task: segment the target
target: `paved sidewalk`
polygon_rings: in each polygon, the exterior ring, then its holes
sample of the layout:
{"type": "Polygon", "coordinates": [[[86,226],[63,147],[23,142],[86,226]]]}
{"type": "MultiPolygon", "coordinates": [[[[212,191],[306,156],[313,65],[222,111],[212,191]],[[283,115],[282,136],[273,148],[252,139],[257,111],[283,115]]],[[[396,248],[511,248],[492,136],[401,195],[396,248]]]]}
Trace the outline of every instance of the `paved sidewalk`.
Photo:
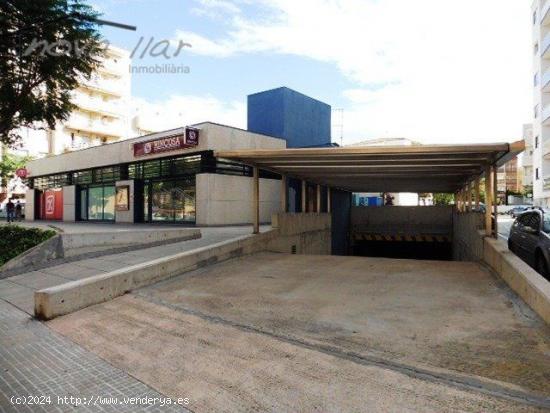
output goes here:
{"type": "MultiPolygon", "coordinates": [[[[160,404],[144,406],[126,404],[124,398],[135,397],[166,398],[148,386],[63,337],[52,331],[40,322],[32,320],[25,314],[0,299],[0,412],[71,412],[75,411],[100,412],[188,412],[183,406],[160,406],[160,404]],[[41,396],[50,396],[50,403],[45,397],[41,400],[46,404],[22,404],[15,406],[9,401],[13,396],[18,397],[41,396]],[[86,398],[86,403],[91,400],[90,405],[63,404],[58,398],[75,397],[86,398]],[[104,398],[112,398],[107,405],[104,398]]],[[[181,394],[182,399],[189,396],[181,394]]]]}
{"type": "MultiPolygon", "coordinates": [[[[0,298],[10,303],[29,314],[34,314],[34,291],[54,286],[104,273],[186,251],[188,251],[245,235],[251,234],[251,227],[245,226],[237,227],[201,228],[202,237],[199,239],[185,241],[132,251],[76,261],[42,269],[2,279],[0,273],[0,298]]],[[[90,229],[101,228],[104,232],[106,227],[118,227],[115,225],[95,224],[64,224],[68,226],[73,225],[90,229]]],[[[144,229],[140,226],[132,226],[129,230],[139,228],[144,229]]],[[[263,227],[264,231],[270,227],[263,227]]]]}

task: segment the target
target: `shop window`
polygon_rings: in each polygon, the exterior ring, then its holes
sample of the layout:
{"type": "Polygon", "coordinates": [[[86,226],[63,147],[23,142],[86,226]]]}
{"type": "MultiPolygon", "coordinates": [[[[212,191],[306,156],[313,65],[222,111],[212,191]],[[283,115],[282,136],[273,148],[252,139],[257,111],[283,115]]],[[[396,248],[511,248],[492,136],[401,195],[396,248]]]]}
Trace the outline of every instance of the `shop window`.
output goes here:
{"type": "Polygon", "coordinates": [[[100,186],[96,187],[81,188],[80,199],[81,204],[80,208],[81,220],[100,221],[113,221],[115,218],[115,195],[116,191],[115,186],[100,186]]]}

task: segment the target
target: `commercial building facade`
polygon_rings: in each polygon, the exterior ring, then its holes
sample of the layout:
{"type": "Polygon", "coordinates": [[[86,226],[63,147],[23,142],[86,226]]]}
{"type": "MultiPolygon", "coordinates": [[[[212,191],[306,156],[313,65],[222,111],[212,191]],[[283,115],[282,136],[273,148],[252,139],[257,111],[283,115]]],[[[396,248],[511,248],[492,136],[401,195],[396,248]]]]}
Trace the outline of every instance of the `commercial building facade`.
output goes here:
{"type": "MultiPolygon", "coordinates": [[[[235,225],[251,223],[252,207],[249,201],[253,189],[251,168],[238,163],[215,158],[214,151],[241,149],[278,149],[287,147],[284,140],[208,122],[189,127],[176,129],[119,142],[32,161],[27,166],[29,177],[28,182],[26,220],[38,219],[72,221],[105,221],[129,223],[146,222],[182,223],[201,225],[235,225]]],[[[260,202],[260,221],[269,222],[272,214],[280,207],[280,176],[262,171],[260,182],[262,198],[260,202]]]]}

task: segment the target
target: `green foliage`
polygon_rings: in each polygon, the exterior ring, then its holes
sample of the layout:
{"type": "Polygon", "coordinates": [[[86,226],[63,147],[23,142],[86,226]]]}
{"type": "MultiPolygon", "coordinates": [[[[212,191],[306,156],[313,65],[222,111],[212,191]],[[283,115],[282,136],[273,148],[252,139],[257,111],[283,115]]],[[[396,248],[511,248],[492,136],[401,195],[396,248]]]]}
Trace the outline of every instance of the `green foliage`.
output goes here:
{"type": "Polygon", "coordinates": [[[5,187],[8,179],[14,176],[16,170],[25,166],[26,163],[32,159],[32,157],[26,156],[19,156],[5,152],[4,153],[0,160],[0,172],[1,186],[5,187]]]}
{"type": "Polygon", "coordinates": [[[87,78],[97,69],[104,53],[104,48],[97,30],[97,13],[81,0],[42,0],[38,1],[2,0],[0,4],[0,143],[15,147],[20,138],[17,131],[20,127],[41,128],[48,127],[53,130],[57,121],[66,119],[73,108],[70,92],[78,86],[80,77],[87,78]]]}
{"type": "Polygon", "coordinates": [[[4,225],[0,227],[0,265],[2,265],[11,259],[54,236],[56,232],[52,230],[43,230],[35,228],[26,228],[14,225],[4,225]]]}
{"type": "Polygon", "coordinates": [[[453,194],[445,193],[434,193],[433,195],[433,199],[434,205],[439,205],[443,206],[450,205],[454,203],[454,196],[453,194]]]}

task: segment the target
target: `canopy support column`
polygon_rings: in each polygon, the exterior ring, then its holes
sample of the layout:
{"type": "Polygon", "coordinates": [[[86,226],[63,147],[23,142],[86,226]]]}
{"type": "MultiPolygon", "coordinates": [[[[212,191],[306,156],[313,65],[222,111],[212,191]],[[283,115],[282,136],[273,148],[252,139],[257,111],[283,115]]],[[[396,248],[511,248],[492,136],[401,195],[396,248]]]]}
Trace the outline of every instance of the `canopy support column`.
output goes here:
{"type": "Polygon", "coordinates": [[[493,203],[492,199],[493,195],[492,187],[491,170],[491,166],[487,166],[485,172],[485,230],[486,236],[492,236],[492,207],[493,203]]]}
{"type": "Polygon", "coordinates": [[[327,186],[327,213],[331,213],[331,188],[327,186]]]}
{"type": "Polygon", "coordinates": [[[480,179],[478,176],[475,181],[474,189],[475,193],[474,192],[475,198],[475,205],[476,211],[479,211],[480,203],[480,179]]]}
{"type": "Polygon", "coordinates": [[[281,175],[281,211],[286,214],[288,206],[288,198],[287,200],[288,194],[288,183],[287,178],[285,175],[281,175]]]}
{"type": "Polygon", "coordinates": [[[469,181],[467,190],[468,202],[468,212],[471,212],[472,210],[473,203],[472,202],[472,196],[473,186],[471,181],[470,183],[469,181]]]}
{"type": "Polygon", "coordinates": [[[316,212],[319,213],[321,212],[321,185],[317,184],[316,189],[316,212]]]}
{"type": "Polygon", "coordinates": [[[304,213],[308,211],[306,211],[307,201],[307,185],[305,180],[302,180],[301,195],[301,213],[304,213]]]}
{"type": "Polygon", "coordinates": [[[259,170],[257,166],[253,166],[253,209],[252,207],[253,214],[253,234],[259,234],[259,217],[260,213],[259,208],[259,170]]]}
{"type": "Polygon", "coordinates": [[[493,200],[494,216],[494,237],[498,239],[498,184],[498,168],[495,166],[493,166],[493,184],[494,196],[493,200]]]}

